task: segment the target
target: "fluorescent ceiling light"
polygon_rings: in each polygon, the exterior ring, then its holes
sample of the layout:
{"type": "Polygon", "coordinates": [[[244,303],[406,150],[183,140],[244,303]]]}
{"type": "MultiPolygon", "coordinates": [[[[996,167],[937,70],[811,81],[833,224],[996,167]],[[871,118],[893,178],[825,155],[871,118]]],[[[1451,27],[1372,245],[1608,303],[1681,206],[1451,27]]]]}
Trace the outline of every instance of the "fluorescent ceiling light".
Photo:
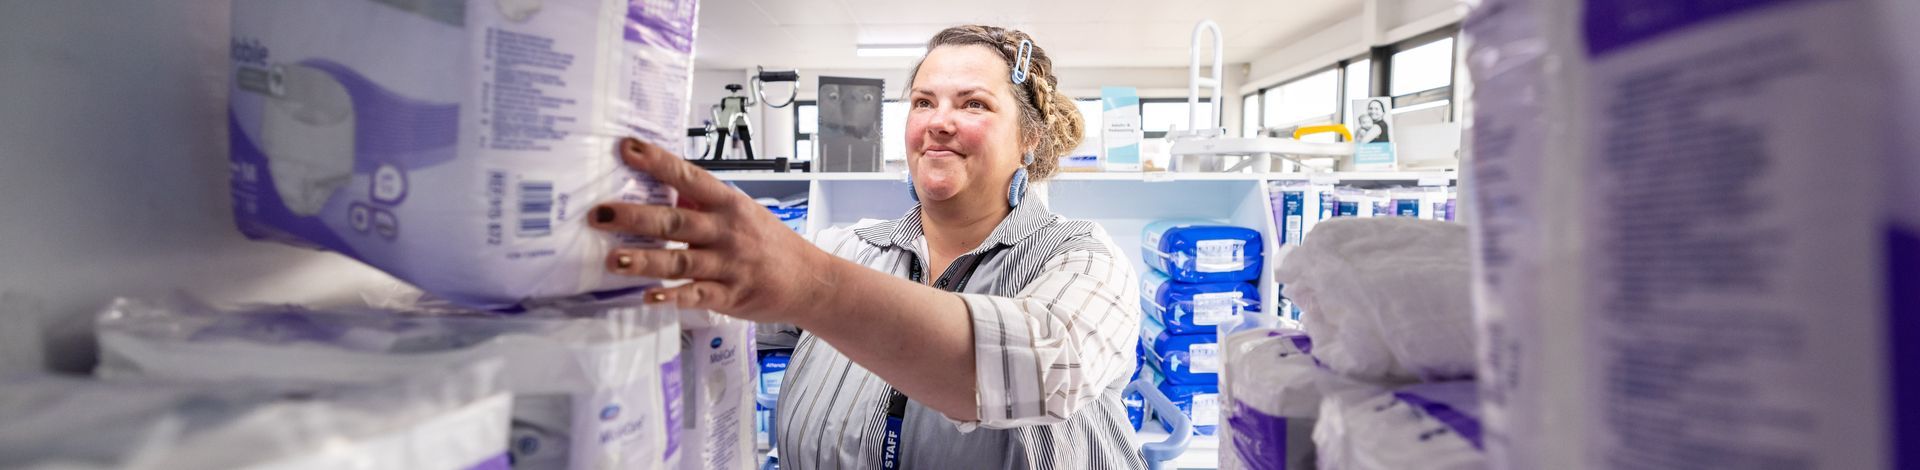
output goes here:
{"type": "Polygon", "coordinates": [[[918,57],[924,55],[927,50],[926,45],[912,44],[864,44],[856,46],[856,54],[860,57],[918,57]]]}

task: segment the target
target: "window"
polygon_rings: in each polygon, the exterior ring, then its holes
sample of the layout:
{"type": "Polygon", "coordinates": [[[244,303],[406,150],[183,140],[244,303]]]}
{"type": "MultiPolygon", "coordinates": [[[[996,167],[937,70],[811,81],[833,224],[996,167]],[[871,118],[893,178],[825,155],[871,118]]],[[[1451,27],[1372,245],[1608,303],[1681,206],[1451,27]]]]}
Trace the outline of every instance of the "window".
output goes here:
{"type": "Polygon", "coordinates": [[[811,161],[813,157],[813,135],[817,133],[818,123],[818,107],[816,101],[797,101],[794,107],[795,119],[795,128],[793,156],[795,161],[811,161]]]}
{"type": "Polygon", "coordinates": [[[1263,114],[1262,125],[1267,128],[1291,127],[1304,124],[1325,123],[1333,122],[1339,111],[1338,97],[1340,93],[1336,69],[1327,69],[1265,91],[1262,106],[1263,114]]]}
{"type": "Polygon", "coordinates": [[[1391,76],[1389,92],[1396,97],[1449,86],[1452,84],[1454,55],[1453,47],[1454,43],[1453,37],[1447,37],[1424,44],[1396,52],[1391,56],[1391,76]]]}
{"type": "Polygon", "coordinates": [[[1242,137],[1256,137],[1260,135],[1261,124],[1260,119],[1260,96],[1257,92],[1243,97],[1242,114],[1241,118],[1242,128],[1242,137]]]}
{"type": "Polygon", "coordinates": [[[1352,102],[1354,100],[1366,98],[1371,96],[1372,80],[1371,60],[1362,59],[1348,63],[1345,67],[1345,92],[1343,104],[1352,102]]]}
{"type": "MultiPolygon", "coordinates": [[[[1175,130],[1186,130],[1190,123],[1189,102],[1184,98],[1141,98],[1142,128],[1145,139],[1164,138],[1168,132],[1175,130]]],[[[1209,98],[1200,100],[1199,111],[1203,123],[1213,121],[1209,116],[1214,112],[1209,98]]]]}

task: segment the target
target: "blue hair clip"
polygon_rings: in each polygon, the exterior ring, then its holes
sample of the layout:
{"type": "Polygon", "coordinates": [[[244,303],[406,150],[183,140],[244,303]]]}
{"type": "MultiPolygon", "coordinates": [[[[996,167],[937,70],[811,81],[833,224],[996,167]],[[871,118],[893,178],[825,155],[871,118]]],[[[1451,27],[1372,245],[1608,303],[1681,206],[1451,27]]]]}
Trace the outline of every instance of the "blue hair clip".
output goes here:
{"type": "Polygon", "coordinates": [[[1030,40],[1022,39],[1019,45],[1017,63],[1012,72],[1011,78],[1014,84],[1024,84],[1027,78],[1031,56],[1032,46],[1030,40]]]}

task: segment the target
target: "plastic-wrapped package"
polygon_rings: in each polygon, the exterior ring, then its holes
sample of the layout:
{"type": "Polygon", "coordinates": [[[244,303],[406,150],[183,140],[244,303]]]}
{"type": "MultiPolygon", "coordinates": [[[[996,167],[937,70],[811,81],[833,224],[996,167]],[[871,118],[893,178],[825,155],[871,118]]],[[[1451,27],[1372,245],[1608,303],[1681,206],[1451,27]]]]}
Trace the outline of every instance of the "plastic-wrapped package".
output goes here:
{"type": "Polygon", "coordinates": [[[617,139],[631,135],[670,149],[680,149],[689,94],[696,1],[552,0],[529,2],[465,0],[337,0],[250,0],[233,4],[230,127],[233,207],[239,229],[249,237],[328,249],[358,259],[446,299],[477,307],[506,306],[528,299],[630,289],[659,281],[606,274],[601,260],[614,244],[658,245],[656,241],[618,238],[589,229],[583,220],[591,205],[610,200],[671,205],[672,190],[623,167],[615,151],[617,139]]]}
{"type": "Polygon", "coordinates": [[[1406,218],[1338,219],[1320,224],[1311,241],[1285,249],[1274,278],[1284,286],[1282,293],[1306,312],[1300,320],[1314,340],[1314,354],[1331,370],[1360,379],[1385,383],[1445,380],[1472,377],[1475,364],[1467,235],[1464,225],[1406,218]]]}
{"type": "Polygon", "coordinates": [[[755,438],[755,403],[752,391],[755,384],[752,323],[706,311],[684,310],[680,319],[682,327],[681,345],[683,410],[687,413],[679,431],[683,455],[680,459],[681,469],[740,469],[756,467],[755,438]]]}
{"type": "Polygon", "coordinates": [[[507,430],[512,398],[495,384],[500,364],[495,360],[430,371],[400,380],[350,385],[253,381],[192,381],[155,379],[99,380],[52,376],[16,377],[0,383],[0,468],[41,470],[74,469],[167,470],[171,469],[380,470],[503,470],[507,468],[507,430]]]}
{"type": "Polygon", "coordinates": [[[184,301],[159,302],[123,299],[115,301],[98,320],[102,375],[219,379],[264,379],[345,382],[388,380],[484,358],[504,359],[501,386],[515,394],[510,448],[516,468],[565,469],[651,468],[678,465],[681,434],[667,431],[682,427],[680,338],[676,311],[640,305],[592,304],[540,309],[511,317],[464,311],[408,311],[373,309],[312,310],[290,306],[264,306],[224,311],[184,301]]]}
{"type": "Polygon", "coordinates": [[[1141,274],[1142,313],[1151,321],[1157,321],[1168,331],[1176,334],[1213,333],[1217,325],[1234,320],[1245,312],[1259,312],[1259,293],[1252,283],[1243,282],[1203,283],[1183,283],[1174,281],[1157,271],[1150,270],[1141,274]]]}
{"type": "Polygon", "coordinates": [[[1143,324],[1141,336],[1145,362],[1161,374],[1168,381],[1180,384],[1217,384],[1221,366],[1219,354],[1219,336],[1214,333],[1176,334],[1165,331],[1164,327],[1153,321],[1148,321],[1143,324]]]}
{"type": "Polygon", "coordinates": [[[1496,468],[1574,468],[1627,462],[1646,468],[1888,469],[1920,466],[1920,374],[1920,229],[1919,158],[1920,60],[1911,52],[1920,5],[1910,0],[1644,2],[1617,0],[1483,0],[1466,25],[1469,62],[1479,93],[1471,133],[1478,309],[1486,346],[1481,351],[1491,464],[1496,468]]]}
{"type": "MultiPolygon", "coordinates": [[[[1171,381],[1157,371],[1149,371],[1159,392],[1170,400],[1185,415],[1197,435],[1215,435],[1220,419],[1219,386],[1213,383],[1195,384],[1179,384],[1171,381]]],[[[1163,430],[1170,432],[1173,430],[1170,424],[1163,420],[1156,418],[1163,430]]]]}
{"type": "Polygon", "coordinates": [[[1181,220],[1167,220],[1147,224],[1142,233],[1142,259],[1152,268],[1179,282],[1201,283],[1247,281],[1258,279],[1261,273],[1263,247],[1259,232],[1248,228],[1203,221],[1181,220]]]}
{"type": "Polygon", "coordinates": [[[1223,343],[1224,367],[1221,379],[1221,468],[1228,470],[1244,469],[1273,470],[1316,468],[1312,433],[1322,400],[1317,380],[1329,371],[1319,367],[1311,355],[1312,343],[1303,331],[1280,328],[1252,328],[1233,332],[1223,343]]]}
{"type": "Polygon", "coordinates": [[[1470,381],[1424,383],[1393,390],[1378,389],[1366,384],[1348,383],[1328,387],[1313,434],[1319,468],[1329,470],[1393,470],[1414,468],[1440,470],[1478,470],[1486,467],[1485,454],[1481,451],[1480,410],[1476,384],[1470,381]]]}
{"type": "Polygon", "coordinates": [[[1331,217],[1333,211],[1321,209],[1335,203],[1331,196],[1333,188],[1332,184],[1322,184],[1306,181],[1287,181],[1274,183],[1269,190],[1280,245],[1303,243],[1305,237],[1318,223],[1331,217]]]}

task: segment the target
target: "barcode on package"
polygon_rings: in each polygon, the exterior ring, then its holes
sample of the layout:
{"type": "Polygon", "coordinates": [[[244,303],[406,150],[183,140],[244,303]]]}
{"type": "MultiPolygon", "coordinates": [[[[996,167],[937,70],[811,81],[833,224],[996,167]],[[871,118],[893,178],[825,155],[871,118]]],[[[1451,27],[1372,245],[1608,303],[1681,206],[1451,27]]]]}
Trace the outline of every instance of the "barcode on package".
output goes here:
{"type": "Polygon", "coordinates": [[[518,236],[526,238],[542,237],[552,234],[552,214],[554,206],[554,187],[552,181],[542,181],[524,180],[519,183],[518,214],[518,236]]]}

